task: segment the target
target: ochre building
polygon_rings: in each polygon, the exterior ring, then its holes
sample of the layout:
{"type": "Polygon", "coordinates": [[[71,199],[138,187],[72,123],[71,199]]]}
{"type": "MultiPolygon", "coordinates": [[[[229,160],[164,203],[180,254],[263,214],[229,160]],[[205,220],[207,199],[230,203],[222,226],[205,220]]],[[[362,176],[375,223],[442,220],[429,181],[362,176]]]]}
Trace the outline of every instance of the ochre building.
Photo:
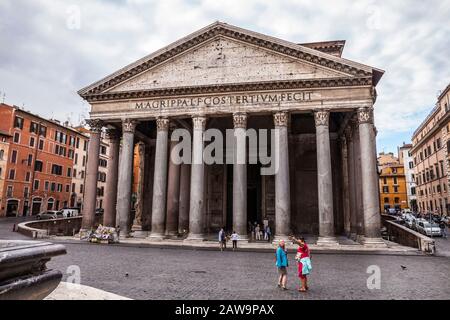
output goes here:
{"type": "Polygon", "coordinates": [[[449,202],[450,197],[449,192],[449,176],[450,124],[450,85],[448,85],[439,96],[435,106],[427,117],[415,131],[412,137],[413,146],[410,152],[413,159],[417,187],[416,192],[417,202],[420,212],[431,212],[443,215],[448,215],[450,211],[449,202]]]}
{"type": "MultiPolygon", "coordinates": [[[[337,235],[346,235],[369,245],[384,245],[380,236],[380,213],[373,110],[377,95],[375,88],[383,74],[381,70],[342,58],[345,41],[298,44],[217,22],[187,36],[123,68],[78,92],[91,106],[89,123],[92,131],[89,146],[82,232],[93,227],[101,129],[108,128],[110,150],[104,206],[105,210],[104,223],[109,226],[120,225],[120,237],[132,236],[137,227],[152,240],[183,235],[185,241],[197,241],[216,237],[216,232],[222,227],[238,233],[243,240],[247,238],[250,223],[268,220],[276,239],[287,238],[291,233],[317,235],[319,244],[335,244],[337,235]],[[236,136],[245,136],[246,130],[274,129],[278,169],[274,175],[263,175],[261,169],[268,165],[260,160],[243,164],[218,161],[210,165],[199,160],[211,141],[204,134],[213,128],[225,135],[226,130],[232,130],[236,136]],[[137,142],[142,144],[143,170],[140,197],[142,211],[136,220],[132,214],[133,155],[137,142]],[[172,133],[181,127],[191,133],[192,163],[174,163],[169,156],[178,143],[171,141],[172,133]]],[[[230,150],[246,159],[253,151],[244,144],[223,144],[223,154],[230,150]]],[[[259,152],[265,135],[257,135],[259,152]]]]}

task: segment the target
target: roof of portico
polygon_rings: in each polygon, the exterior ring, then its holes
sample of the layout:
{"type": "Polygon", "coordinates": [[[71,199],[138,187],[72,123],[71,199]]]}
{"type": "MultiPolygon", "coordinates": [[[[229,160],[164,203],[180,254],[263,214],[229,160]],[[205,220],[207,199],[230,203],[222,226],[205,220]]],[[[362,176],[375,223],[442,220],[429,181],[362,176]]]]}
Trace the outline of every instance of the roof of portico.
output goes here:
{"type": "MultiPolygon", "coordinates": [[[[106,92],[111,88],[125,82],[129,79],[143,73],[151,68],[157,66],[174,57],[179,55],[192,48],[217,36],[223,36],[241,41],[292,57],[299,60],[342,73],[349,76],[337,79],[331,84],[329,79],[325,79],[278,81],[270,85],[286,87],[303,85],[308,87],[333,85],[337,86],[348,85],[376,85],[385,71],[340,57],[345,41],[338,41],[298,44],[231,25],[218,21],[187,36],[141,59],[94,83],[78,91],[78,94],[87,100],[106,99],[112,98],[113,94],[116,98],[134,98],[128,94],[120,93],[111,94],[106,92]],[[330,48],[339,51],[332,54],[325,52],[330,48]]],[[[167,88],[167,90],[181,90],[185,93],[194,93],[198,86],[190,88],[167,88]]],[[[263,83],[245,83],[246,86],[267,85],[263,83]]],[[[161,94],[161,90],[152,90],[157,94],[161,94]]],[[[233,85],[238,87],[245,84],[238,83],[233,85]]],[[[134,94],[141,98],[141,93],[135,92],[134,94]]]]}

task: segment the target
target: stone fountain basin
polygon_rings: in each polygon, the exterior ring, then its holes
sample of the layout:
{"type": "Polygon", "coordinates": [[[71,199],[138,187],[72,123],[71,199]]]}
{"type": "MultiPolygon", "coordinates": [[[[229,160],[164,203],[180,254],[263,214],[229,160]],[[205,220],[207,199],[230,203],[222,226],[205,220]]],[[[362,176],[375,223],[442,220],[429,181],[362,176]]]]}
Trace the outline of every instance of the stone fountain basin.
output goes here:
{"type": "Polygon", "coordinates": [[[46,264],[53,257],[60,255],[66,254],[66,250],[63,245],[46,242],[0,240],[0,300],[39,300],[44,298],[56,288],[62,279],[62,274],[60,271],[47,269],[46,264]]]}

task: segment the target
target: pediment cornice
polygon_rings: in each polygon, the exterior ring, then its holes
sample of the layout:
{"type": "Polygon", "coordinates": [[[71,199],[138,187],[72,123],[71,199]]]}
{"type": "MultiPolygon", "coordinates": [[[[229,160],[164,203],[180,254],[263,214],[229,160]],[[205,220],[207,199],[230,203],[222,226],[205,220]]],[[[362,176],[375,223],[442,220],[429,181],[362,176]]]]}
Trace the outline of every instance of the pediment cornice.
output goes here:
{"type": "MultiPolygon", "coordinates": [[[[215,23],[192,34],[142,59],[83,89],[78,92],[81,96],[87,100],[98,99],[99,96],[109,96],[106,93],[102,95],[105,91],[174,57],[186,51],[218,36],[228,37],[233,39],[254,45],[316,65],[338,71],[358,79],[373,77],[372,68],[361,64],[328,54],[290,42],[250,31],[219,22],[215,23]]],[[[168,90],[187,90],[184,88],[176,89],[164,89],[161,91],[168,90]]],[[[245,84],[245,86],[252,86],[252,84],[245,84]]],[[[315,84],[318,80],[312,80],[315,84]]],[[[162,90],[151,90],[157,92],[162,90]]],[[[132,95],[138,93],[128,93],[132,95]]],[[[309,81],[300,81],[307,83],[309,81]]]]}
{"type": "Polygon", "coordinates": [[[372,86],[372,77],[359,77],[355,78],[346,78],[299,80],[276,81],[219,85],[198,86],[186,87],[180,87],[146,90],[138,90],[122,92],[110,92],[85,95],[86,100],[93,103],[101,101],[121,100],[140,99],[156,97],[192,95],[201,94],[212,94],[238,92],[264,91],[275,90],[304,89],[330,88],[343,87],[368,86],[372,86]]]}

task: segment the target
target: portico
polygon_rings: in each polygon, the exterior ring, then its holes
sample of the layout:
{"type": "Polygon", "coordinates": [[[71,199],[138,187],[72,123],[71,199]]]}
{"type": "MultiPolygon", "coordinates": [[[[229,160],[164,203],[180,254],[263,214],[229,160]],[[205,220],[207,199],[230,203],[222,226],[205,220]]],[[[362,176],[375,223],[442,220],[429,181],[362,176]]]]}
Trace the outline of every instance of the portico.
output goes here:
{"type": "MultiPolygon", "coordinates": [[[[142,197],[142,230],[148,232],[149,239],[157,241],[168,237],[201,242],[223,227],[238,233],[244,241],[248,239],[249,223],[268,221],[276,240],[286,238],[292,234],[315,234],[319,236],[318,245],[337,245],[336,236],[345,234],[368,245],[383,245],[380,234],[380,214],[378,198],[373,107],[376,100],[376,85],[383,74],[380,70],[341,58],[343,41],[300,45],[217,22],[170,45],[79,91],[80,95],[91,104],[90,124],[97,133],[100,127],[108,128],[112,140],[111,157],[119,160],[108,165],[108,190],[115,195],[106,195],[110,202],[105,207],[105,223],[111,226],[117,213],[121,237],[131,237],[131,195],[133,152],[135,143],[144,143],[146,153],[142,197]],[[175,163],[171,155],[177,144],[171,133],[182,128],[189,134],[189,163],[175,163]],[[222,147],[213,153],[221,160],[205,164],[204,155],[212,139],[206,139],[211,129],[223,135],[222,147]],[[225,138],[227,130],[233,130],[233,144],[225,138]],[[272,164],[277,169],[271,174],[266,173],[272,164]],[[270,155],[273,161],[268,161],[261,154],[270,155]],[[120,138],[121,145],[119,158],[118,143],[120,138]]],[[[92,227],[95,208],[89,205],[89,196],[85,196],[83,229],[92,227]]],[[[92,134],[87,172],[94,174],[98,151],[92,134]]],[[[85,190],[96,190],[96,181],[88,178],[85,190]]]]}

